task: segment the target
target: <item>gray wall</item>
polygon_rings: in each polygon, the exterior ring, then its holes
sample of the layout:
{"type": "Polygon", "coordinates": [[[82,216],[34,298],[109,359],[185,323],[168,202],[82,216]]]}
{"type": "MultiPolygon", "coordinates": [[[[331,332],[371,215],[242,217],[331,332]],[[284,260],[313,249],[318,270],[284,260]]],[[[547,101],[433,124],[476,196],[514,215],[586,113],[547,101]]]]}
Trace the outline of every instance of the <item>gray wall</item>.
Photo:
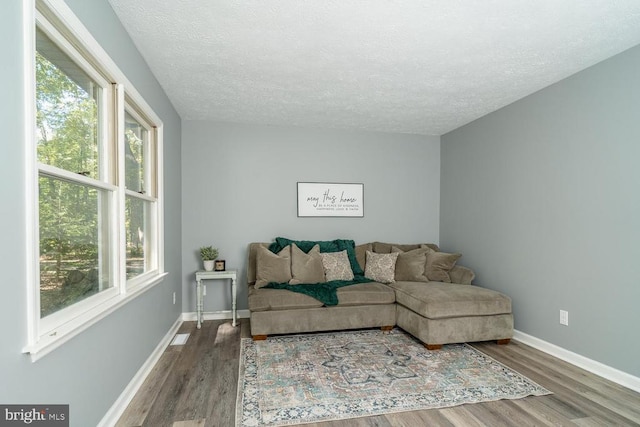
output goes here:
{"type": "Polygon", "coordinates": [[[516,326],[518,330],[636,376],[640,376],[640,342],[638,338],[640,285],[640,47],[636,47],[586,70],[442,137],[441,242],[443,249],[462,251],[464,264],[474,268],[482,285],[505,292],[512,297],[516,326]],[[569,310],[569,326],[559,325],[559,309],[569,310]]]}
{"type": "MultiPolygon", "coordinates": [[[[440,146],[439,137],[224,124],[200,121],[185,121],[183,125],[183,278],[184,284],[183,311],[195,312],[195,285],[193,271],[202,268],[197,249],[201,246],[210,244],[220,248],[220,257],[225,259],[228,267],[242,269],[238,298],[238,308],[247,308],[245,262],[247,245],[253,241],[269,241],[278,236],[296,239],[323,240],[346,238],[361,243],[375,240],[401,242],[438,242],[439,236],[440,146]],[[297,218],[296,185],[297,181],[344,182],[364,183],[364,218],[297,218]]],[[[229,290],[219,282],[208,282],[205,311],[230,310],[229,290]]]]}
{"type": "Polygon", "coordinates": [[[0,80],[4,82],[2,100],[0,104],[0,183],[0,224],[3,243],[0,247],[0,265],[3,294],[0,304],[0,324],[4,325],[0,357],[0,400],[3,404],[16,403],[58,403],[71,405],[71,425],[82,427],[96,425],[181,313],[181,303],[172,306],[171,297],[175,290],[180,297],[181,255],[181,214],[180,207],[181,173],[180,150],[181,126],[179,118],[145,63],[124,31],[106,0],[68,0],[70,6],[165,123],[165,164],[166,228],[165,241],[166,269],[170,274],[161,284],[136,299],[35,363],[20,351],[27,343],[26,293],[25,202],[24,198],[25,148],[22,83],[29,70],[24,70],[22,65],[23,33],[20,1],[4,2],[0,16],[0,39],[5,40],[0,68],[0,80]]]}

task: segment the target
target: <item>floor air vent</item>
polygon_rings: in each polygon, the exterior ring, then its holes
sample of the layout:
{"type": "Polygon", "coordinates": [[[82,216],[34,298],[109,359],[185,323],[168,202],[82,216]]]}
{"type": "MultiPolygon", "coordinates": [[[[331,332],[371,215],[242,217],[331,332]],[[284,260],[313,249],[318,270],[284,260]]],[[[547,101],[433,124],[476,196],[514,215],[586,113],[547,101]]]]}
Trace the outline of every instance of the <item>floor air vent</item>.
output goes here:
{"type": "Polygon", "coordinates": [[[173,340],[170,345],[182,345],[186,344],[188,338],[190,334],[188,333],[184,333],[186,334],[176,334],[173,340]]]}

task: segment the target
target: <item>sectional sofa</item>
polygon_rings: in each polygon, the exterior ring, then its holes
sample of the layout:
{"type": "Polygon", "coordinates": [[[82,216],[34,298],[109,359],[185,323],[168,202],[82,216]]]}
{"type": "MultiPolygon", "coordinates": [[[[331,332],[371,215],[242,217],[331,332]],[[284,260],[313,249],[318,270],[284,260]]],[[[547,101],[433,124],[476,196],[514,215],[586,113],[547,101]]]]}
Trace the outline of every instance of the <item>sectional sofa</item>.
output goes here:
{"type": "MultiPolygon", "coordinates": [[[[264,287],[264,258],[265,250],[274,243],[253,242],[249,245],[247,274],[248,296],[252,336],[256,340],[266,339],[268,335],[379,327],[386,331],[397,325],[420,340],[428,349],[439,349],[443,344],[494,340],[501,344],[507,344],[513,335],[513,320],[510,297],[492,290],[473,285],[474,273],[468,268],[455,264],[459,254],[443,254],[435,244],[395,244],[376,242],[354,246],[352,254],[363,272],[373,265],[370,275],[374,274],[375,261],[393,258],[395,262],[392,280],[385,279],[385,283],[370,281],[337,288],[337,305],[328,305],[309,295],[288,290],[264,287]]],[[[293,266],[306,275],[307,264],[298,263],[293,266]]],[[[282,270],[286,270],[286,258],[278,260],[282,270]]],[[[354,271],[358,268],[353,259],[354,271]]]]}

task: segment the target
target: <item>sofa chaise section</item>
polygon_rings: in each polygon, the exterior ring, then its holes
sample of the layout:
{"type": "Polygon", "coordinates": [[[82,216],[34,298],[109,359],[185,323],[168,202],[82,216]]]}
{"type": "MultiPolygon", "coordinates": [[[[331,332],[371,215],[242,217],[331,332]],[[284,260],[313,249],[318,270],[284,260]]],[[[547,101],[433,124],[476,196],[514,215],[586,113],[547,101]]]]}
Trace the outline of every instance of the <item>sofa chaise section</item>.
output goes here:
{"type": "Polygon", "coordinates": [[[423,342],[428,349],[436,349],[447,343],[483,341],[495,340],[500,344],[507,344],[513,335],[513,320],[510,298],[498,292],[476,286],[452,283],[432,282],[396,282],[389,285],[396,291],[397,313],[397,325],[423,342]]]}

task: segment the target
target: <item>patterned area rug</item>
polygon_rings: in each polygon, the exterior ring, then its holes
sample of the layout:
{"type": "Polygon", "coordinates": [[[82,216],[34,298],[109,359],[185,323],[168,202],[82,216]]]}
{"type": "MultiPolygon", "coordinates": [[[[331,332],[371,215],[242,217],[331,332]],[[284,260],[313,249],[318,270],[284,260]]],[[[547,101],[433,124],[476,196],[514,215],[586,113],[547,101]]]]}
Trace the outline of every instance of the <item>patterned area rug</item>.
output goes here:
{"type": "Polygon", "coordinates": [[[352,418],[397,412],[448,407],[464,404],[551,394],[547,390],[488,356],[465,344],[447,345],[437,351],[427,351],[421,343],[398,328],[387,334],[374,330],[269,337],[267,341],[256,341],[242,338],[236,416],[236,426],[281,426],[352,418]]]}

